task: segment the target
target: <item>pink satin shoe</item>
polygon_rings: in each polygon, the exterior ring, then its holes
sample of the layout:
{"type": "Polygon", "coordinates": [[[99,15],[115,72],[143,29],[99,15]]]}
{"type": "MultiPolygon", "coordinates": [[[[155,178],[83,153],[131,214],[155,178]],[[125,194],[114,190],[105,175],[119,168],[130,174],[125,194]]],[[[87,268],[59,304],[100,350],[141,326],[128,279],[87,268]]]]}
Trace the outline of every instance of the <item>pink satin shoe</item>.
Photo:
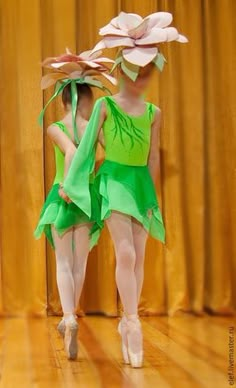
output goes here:
{"type": "Polygon", "coordinates": [[[64,343],[65,349],[68,359],[73,360],[77,358],[78,348],[77,336],[78,332],[78,324],[74,316],[72,315],[71,317],[65,320],[65,324],[64,343]]]}
{"type": "Polygon", "coordinates": [[[140,322],[137,315],[131,315],[127,316],[127,324],[126,322],[127,327],[128,355],[129,360],[132,367],[134,368],[138,368],[142,367],[143,363],[143,340],[141,326],[140,322]]]}
{"type": "Polygon", "coordinates": [[[127,334],[128,330],[127,325],[127,320],[125,316],[123,316],[118,325],[118,331],[121,337],[121,346],[123,357],[123,359],[125,364],[129,364],[128,346],[127,334]]]}
{"type": "Polygon", "coordinates": [[[57,329],[60,334],[63,339],[65,335],[65,320],[63,317],[57,326],[57,329]]]}

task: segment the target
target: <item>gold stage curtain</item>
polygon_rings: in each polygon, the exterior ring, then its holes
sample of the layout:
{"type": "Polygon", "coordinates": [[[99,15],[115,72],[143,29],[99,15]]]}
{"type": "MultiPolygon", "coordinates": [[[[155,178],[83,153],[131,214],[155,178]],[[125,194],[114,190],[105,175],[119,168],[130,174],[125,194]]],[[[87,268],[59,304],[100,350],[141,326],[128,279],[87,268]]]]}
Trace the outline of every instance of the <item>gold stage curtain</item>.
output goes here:
{"type": "MultiPolygon", "coordinates": [[[[40,92],[41,62],[46,56],[60,54],[68,47],[72,50],[81,51],[92,47],[98,39],[98,28],[104,25],[121,10],[139,13],[144,16],[155,11],[171,11],[174,15],[174,23],[189,39],[189,44],[170,43],[162,49],[169,61],[162,75],[155,74],[152,85],[147,97],[162,108],[163,122],[161,132],[161,174],[158,189],[167,231],[167,242],[165,246],[153,240],[148,241],[145,268],[145,279],[140,308],[141,314],[173,314],[181,310],[201,314],[204,309],[216,313],[233,313],[236,302],[236,251],[234,227],[236,220],[236,155],[235,123],[236,113],[236,67],[235,24],[236,0],[89,0],[49,0],[28,2],[21,0],[1,1],[0,15],[1,74],[0,113],[1,135],[0,149],[1,157],[1,220],[0,313],[13,314],[25,313],[43,315],[47,310],[49,314],[59,314],[61,310],[55,280],[55,262],[53,252],[43,239],[35,242],[33,233],[45,195],[49,189],[53,179],[54,165],[52,146],[37,123],[37,117],[49,94],[40,92]]],[[[90,255],[86,280],[80,307],[84,312],[98,312],[114,316],[120,308],[114,278],[115,263],[113,248],[107,230],[104,231],[99,244],[90,255]]],[[[48,108],[44,127],[60,117],[61,109],[59,102],[48,108]]]]}

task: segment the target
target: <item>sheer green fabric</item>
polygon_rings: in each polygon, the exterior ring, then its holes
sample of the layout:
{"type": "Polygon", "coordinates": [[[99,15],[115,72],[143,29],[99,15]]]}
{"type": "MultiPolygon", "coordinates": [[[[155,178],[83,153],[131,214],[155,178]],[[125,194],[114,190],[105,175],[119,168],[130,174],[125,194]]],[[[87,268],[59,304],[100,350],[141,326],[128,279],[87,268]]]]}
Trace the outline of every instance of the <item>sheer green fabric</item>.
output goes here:
{"type": "MultiPolygon", "coordinates": [[[[36,229],[34,233],[35,238],[40,238],[43,231],[54,249],[54,244],[52,235],[51,231],[51,227],[53,224],[59,235],[63,235],[67,230],[76,225],[87,223],[91,223],[92,221],[99,220],[100,216],[100,208],[96,195],[91,184],[90,187],[90,196],[92,197],[93,201],[92,213],[90,218],[79,208],[72,202],[68,204],[59,196],[58,192],[59,188],[59,184],[54,184],[47,197],[42,209],[40,216],[39,222],[36,229]]],[[[96,244],[99,236],[98,232],[101,227],[98,226],[95,222],[92,228],[90,243],[91,248],[96,244]]]]}
{"type": "Polygon", "coordinates": [[[116,210],[133,217],[143,224],[144,228],[154,237],[164,242],[165,238],[165,231],[152,179],[150,175],[147,163],[150,146],[150,136],[155,108],[152,104],[147,104],[146,112],[143,115],[135,117],[128,115],[124,112],[115,104],[111,110],[109,103],[114,101],[108,97],[103,97],[96,102],[92,115],[82,140],[76,152],[64,184],[65,191],[75,204],[86,214],[90,217],[92,206],[92,202],[89,190],[89,177],[94,170],[95,164],[95,155],[102,103],[104,102],[107,107],[107,117],[103,125],[103,129],[105,141],[105,160],[97,173],[94,181],[93,190],[96,194],[96,198],[100,198],[101,206],[100,222],[99,227],[103,226],[102,221],[109,217],[112,210],[116,210]],[[108,161],[108,156],[113,159],[108,161]],[[113,147],[116,141],[116,148],[113,147]],[[113,148],[113,152],[109,151],[113,148]]]}
{"type": "Polygon", "coordinates": [[[64,190],[71,200],[89,217],[91,216],[91,207],[92,209],[89,187],[91,180],[91,175],[93,174],[95,166],[95,156],[97,141],[101,108],[103,98],[99,98],[96,102],[90,119],[78,148],[74,156],[66,178],[63,184],[64,190]]]}
{"type": "Polygon", "coordinates": [[[113,210],[132,216],[139,221],[151,236],[163,242],[165,241],[165,229],[163,223],[162,216],[159,208],[154,185],[149,170],[147,166],[133,166],[123,165],[106,159],[98,171],[94,184],[94,189],[101,195],[101,219],[103,220],[108,218],[113,210]]]}

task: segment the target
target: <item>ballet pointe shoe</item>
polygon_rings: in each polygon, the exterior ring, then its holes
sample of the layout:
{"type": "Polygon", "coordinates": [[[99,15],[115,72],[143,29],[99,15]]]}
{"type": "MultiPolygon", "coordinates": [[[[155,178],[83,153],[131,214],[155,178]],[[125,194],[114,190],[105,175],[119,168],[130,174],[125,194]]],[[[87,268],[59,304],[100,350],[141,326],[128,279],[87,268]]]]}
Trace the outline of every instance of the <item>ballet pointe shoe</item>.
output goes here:
{"type": "MultiPolygon", "coordinates": [[[[57,329],[62,338],[64,338],[65,334],[65,327],[66,329],[65,322],[65,318],[63,315],[63,317],[60,321],[57,326],[57,329]]],[[[77,317],[76,314],[73,314],[76,320],[77,317]]]]}
{"type": "Polygon", "coordinates": [[[66,319],[62,318],[57,326],[57,329],[60,334],[63,339],[65,335],[65,320],[66,319]]]}
{"type": "Polygon", "coordinates": [[[77,358],[78,348],[77,338],[78,330],[78,324],[74,316],[75,315],[72,315],[66,319],[65,320],[65,325],[64,344],[66,353],[69,360],[73,360],[77,358]]]}
{"type": "Polygon", "coordinates": [[[127,320],[125,316],[123,316],[120,321],[118,325],[118,333],[120,334],[121,338],[121,346],[123,358],[123,360],[125,364],[129,364],[128,346],[127,335],[127,320]]]}
{"type": "Polygon", "coordinates": [[[143,363],[143,355],[142,334],[141,325],[137,315],[131,315],[127,316],[127,329],[128,351],[128,355],[130,363],[133,368],[138,368],[142,367],[143,363]]]}

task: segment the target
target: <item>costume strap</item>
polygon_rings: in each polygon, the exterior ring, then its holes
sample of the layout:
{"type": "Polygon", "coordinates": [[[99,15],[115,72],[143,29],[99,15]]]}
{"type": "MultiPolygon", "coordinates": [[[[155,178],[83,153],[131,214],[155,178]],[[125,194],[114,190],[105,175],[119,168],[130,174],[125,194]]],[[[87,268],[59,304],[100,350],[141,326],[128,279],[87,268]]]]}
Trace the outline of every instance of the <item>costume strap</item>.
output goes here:
{"type": "Polygon", "coordinates": [[[70,138],[70,140],[72,140],[71,137],[71,135],[66,126],[62,121],[58,121],[52,124],[55,125],[59,127],[62,131],[64,133],[70,138]]]}

